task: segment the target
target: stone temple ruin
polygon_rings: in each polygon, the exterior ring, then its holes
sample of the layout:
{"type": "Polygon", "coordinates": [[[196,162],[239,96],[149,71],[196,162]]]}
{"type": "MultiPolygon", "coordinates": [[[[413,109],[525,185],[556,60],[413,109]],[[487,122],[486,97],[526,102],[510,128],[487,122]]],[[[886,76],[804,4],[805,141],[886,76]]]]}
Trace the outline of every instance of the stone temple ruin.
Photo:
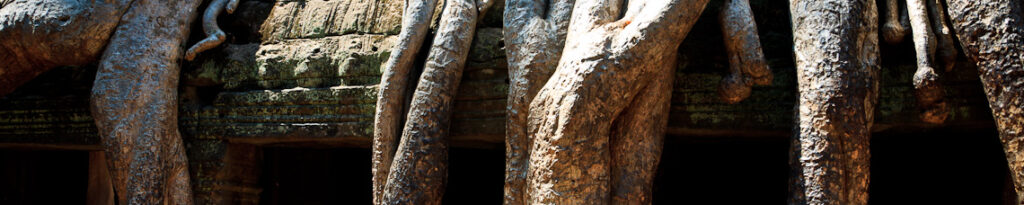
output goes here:
{"type": "MultiPolygon", "coordinates": [[[[201,204],[370,203],[370,154],[374,109],[381,70],[399,34],[403,0],[338,0],[282,1],[242,1],[235,13],[221,17],[221,26],[229,36],[225,44],[199,55],[194,61],[182,63],[178,122],[187,152],[195,202],[201,204]]],[[[721,103],[716,90],[728,66],[716,15],[721,3],[711,3],[680,48],[665,151],[655,186],[655,203],[706,201],[738,192],[755,192],[754,196],[728,200],[781,203],[785,200],[789,138],[793,129],[796,83],[787,6],[770,1],[752,1],[765,54],[776,78],[769,86],[756,87],[748,99],[736,104],[721,103]]],[[[881,45],[881,84],[873,130],[872,200],[883,203],[918,197],[912,194],[900,195],[897,187],[963,194],[963,198],[996,203],[1014,198],[992,117],[974,65],[961,55],[953,71],[943,80],[951,113],[944,125],[922,123],[913,93],[914,57],[912,45],[881,45]],[[949,177],[951,181],[971,181],[972,187],[928,187],[938,184],[921,177],[949,177]],[[906,178],[913,172],[930,172],[938,166],[947,171],[906,178]]],[[[103,153],[89,109],[89,92],[97,69],[93,66],[55,68],[0,99],[0,204],[49,203],[76,203],[112,192],[103,183],[106,163],[86,157],[103,153]]],[[[456,101],[450,136],[452,146],[447,203],[501,202],[506,96],[508,92],[508,71],[502,38],[501,5],[495,5],[479,24],[456,101]]],[[[190,42],[197,41],[200,31],[194,29],[190,42]]]]}

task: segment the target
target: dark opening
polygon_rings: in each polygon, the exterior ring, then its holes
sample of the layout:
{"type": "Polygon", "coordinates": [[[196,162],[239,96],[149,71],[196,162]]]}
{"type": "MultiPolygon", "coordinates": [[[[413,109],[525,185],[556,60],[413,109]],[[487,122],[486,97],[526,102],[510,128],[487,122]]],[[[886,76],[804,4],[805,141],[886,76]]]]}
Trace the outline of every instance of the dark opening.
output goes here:
{"type": "Polygon", "coordinates": [[[82,151],[16,150],[0,149],[0,204],[85,204],[88,175],[88,152],[82,151]]]}
{"type": "MultiPolygon", "coordinates": [[[[875,133],[871,143],[872,155],[870,204],[942,203],[967,204],[1003,204],[1004,200],[1013,200],[1012,187],[1001,145],[994,129],[957,130],[938,129],[913,132],[903,131],[875,133]]],[[[654,185],[654,204],[704,203],[727,204],[784,204],[788,196],[788,138],[751,138],[691,139],[669,136],[654,185]]],[[[371,200],[370,181],[370,150],[361,148],[341,148],[331,149],[266,147],[264,151],[261,204],[369,204],[371,200]]],[[[0,150],[0,204],[81,204],[85,201],[88,172],[88,151],[14,150],[0,150]]],[[[502,196],[504,161],[503,149],[484,149],[454,148],[450,151],[448,184],[444,204],[500,204],[502,196]]]]}

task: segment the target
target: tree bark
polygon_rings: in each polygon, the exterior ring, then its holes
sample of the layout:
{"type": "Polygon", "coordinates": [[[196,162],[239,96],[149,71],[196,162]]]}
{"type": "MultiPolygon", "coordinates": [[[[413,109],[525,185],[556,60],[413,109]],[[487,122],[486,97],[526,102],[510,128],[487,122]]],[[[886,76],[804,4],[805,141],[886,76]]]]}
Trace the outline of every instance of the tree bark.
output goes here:
{"type": "Polygon", "coordinates": [[[869,167],[870,154],[868,149],[873,113],[878,91],[878,62],[877,9],[873,0],[833,0],[827,1],[805,0],[790,0],[793,30],[795,59],[797,67],[798,95],[797,124],[791,148],[792,179],[790,204],[866,204],[868,199],[869,167]]]}
{"type": "Polygon", "coordinates": [[[731,104],[740,102],[749,96],[753,85],[770,85],[773,79],[771,71],[767,65],[762,51],[756,25],[748,0],[727,0],[724,5],[719,17],[722,33],[729,59],[730,76],[723,78],[718,92],[723,101],[731,104]]]}
{"type": "Polygon", "coordinates": [[[424,40],[436,5],[436,0],[407,0],[405,6],[402,25],[398,40],[387,62],[384,66],[384,71],[380,83],[374,122],[373,153],[372,157],[373,189],[373,196],[374,204],[383,204],[384,189],[398,143],[401,132],[402,123],[405,106],[406,93],[410,70],[424,40]]]}
{"type": "Polygon", "coordinates": [[[555,70],[562,53],[574,0],[563,0],[555,1],[549,4],[545,1],[533,0],[509,0],[505,2],[504,17],[504,38],[509,66],[509,94],[507,102],[506,143],[506,168],[504,204],[525,204],[525,189],[526,179],[529,168],[528,158],[530,146],[532,142],[528,129],[527,123],[530,103],[555,70]]]}
{"type": "Polygon", "coordinates": [[[177,88],[180,68],[178,62],[182,55],[184,41],[201,0],[181,0],[177,1],[134,1],[127,12],[121,17],[120,23],[101,59],[91,98],[91,110],[102,140],[120,204],[192,204],[187,162],[177,124],[177,88]]]}
{"type": "Polygon", "coordinates": [[[1017,194],[1017,203],[1024,202],[1024,150],[1024,101],[1024,43],[1024,3],[1016,0],[999,0],[985,1],[963,0],[947,0],[950,19],[966,55],[977,64],[982,83],[999,132],[1017,194]]]}
{"type": "Polygon", "coordinates": [[[84,65],[95,61],[100,55],[119,22],[121,16],[129,6],[129,0],[86,1],[70,0],[14,0],[4,1],[0,9],[0,96],[10,93],[16,88],[53,67],[65,65],[84,65]]]}
{"type": "Polygon", "coordinates": [[[612,204],[652,204],[653,183],[663,148],[663,143],[668,121],[674,73],[675,73],[676,61],[673,57],[660,62],[659,74],[656,74],[649,79],[649,83],[622,112],[612,125],[610,138],[611,164],[611,190],[612,204]]]}
{"type": "MultiPolygon", "coordinates": [[[[477,8],[477,2],[472,0],[447,0],[441,18],[441,22],[429,53],[425,67],[413,96],[400,141],[389,171],[379,204],[440,204],[443,195],[447,174],[447,165],[448,133],[453,101],[460,82],[462,73],[474,34],[478,17],[486,8],[477,8]]],[[[391,142],[380,140],[383,145],[391,142]]],[[[489,3],[483,2],[479,5],[489,5],[489,3]]]]}
{"type": "MultiPolygon", "coordinates": [[[[651,162],[643,162],[639,165],[623,164],[623,166],[639,166],[612,168],[619,165],[612,162],[613,156],[630,158],[629,154],[616,154],[614,150],[632,150],[638,147],[656,147],[645,143],[660,143],[660,140],[651,140],[613,145],[610,138],[618,136],[655,139],[661,136],[649,136],[660,130],[618,129],[613,132],[612,126],[639,122],[617,122],[624,116],[645,115],[651,123],[660,120],[651,110],[625,111],[636,101],[641,110],[648,102],[641,96],[654,95],[649,99],[656,102],[660,91],[643,92],[645,88],[660,88],[658,75],[664,75],[664,69],[673,68],[662,64],[675,59],[677,48],[702,11],[708,1],[630,1],[623,12],[621,1],[576,1],[569,27],[564,53],[555,72],[531,103],[528,123],[533,142],[530,153],[528,180],[528,203],[558,204],[611,203],[614,196],[623,200],[648,199],[650,193],[630,194],[639,187],[649,186],[644,176],[654,171],[650,166],[651,162]],[[628,173],[643,172],[640,179],[630,179],[628,173]],[[633,182],[637,184],[621,183],[616,181],[633,182]]],[[[641,154],[646,160],[660,152],[660,147],[641,154]]]]}

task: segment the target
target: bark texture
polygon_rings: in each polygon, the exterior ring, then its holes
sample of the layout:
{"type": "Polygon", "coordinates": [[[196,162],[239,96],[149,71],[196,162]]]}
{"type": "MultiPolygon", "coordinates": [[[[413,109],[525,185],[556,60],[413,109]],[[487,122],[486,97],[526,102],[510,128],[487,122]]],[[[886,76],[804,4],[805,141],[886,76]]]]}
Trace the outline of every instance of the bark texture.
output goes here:
{"type": "MultiPolygon", "coordinates": [[[[412,97],[404,128],[386,179],[378,204],[440,204],[443,195],[447,174],[447,158],[449,126],[454,99],[474,34],[478,17],[486,8],[477,8],[478,2],[485,7],[491,3],[469,0],[447,0],[442,12],[438,30],[426,60],[425,67],[412,97]]],[[[387,140],[375,138],[375,144],[380,143],[383,151],[394,139],[387,140]]],[[[405,98],[399,92],[392,100],[405,98]]],[[[391,132],[383,127],[376,127],[382,132],[391,132]]],[[[402,57],[398,56],[395,62],[400,62],[402,57]]],[[[407,12],[419,13],[411,10],[407,12]]]]}
{"type": "Polygon", "coordinates": [[[373,153],[372,152],[373,192],[374,204],[382,204],[384,190],[391,165],[401,132],[402,123],[405,106],[406,93],[410,71],[419,50],[426,36],[436,4],[436,0],[410,0],[405,2],[405,6],[401,30],[398,41],[394,47],[391,55],[385,65],[379,88],[378,98],[374,120],[373,153]]]}
{"type": "Polygon", "coordinates": [[[971,0],[947,0],[950,19],[966,55],[977,64],[981,80],[998,129],[1015,187],[1018,203],[1024,201],[1024,143],[1024,85],[1024,15],[1024,2],[1012,0],[975,1],[971,0]]]}
{"type": "Polygon", "coordinates": [[[91,110],[102,140],[120,204],[192,204],[192,199],[186,159],[177,124],[177,89],[179,73],[178,62],[183,52],[183,45],[200,0],[182,0],[178,1],[134,1],[127,12],[121,18],[120,23],[101,59],[91,98],[91,110]]]}
{"type": "Polygon", "coordinates": [[[869,139],[878,87],[878,60],[877,9],[873,0],[791,0],[790,5],[792,19],[798,88],[797,121],[791,152],[792,176],[790,204],[866,204],[869,179],[869,139]]]}
{"type": "Polygon", "coordinates": [[[737,103],[749,97],[752,85],[770,85],[773,79],[772,73],[768,66],[762,51],[756,26],[748,0],[726,0],[719,17],[722,32],[729,61],[730,75],[723,79],[719,88],[719,96],[727,103],[737,103]]]}
{"type": "Polygon", "coordinates": [[[127,0],[86,1],[70,0],[10,0],[0,5],[0,96],[4,95],[53,67],[64,65],[81,65],[96,61],[103,50],[120,19],[131,1],[127,0]]]}
{"type": "Polygon", "coordinates": [[[529,168],[528,157],[532,140],[528,131],[527,123],[530,103],[555,70],[563,50],[574,0],[560,0],[551,2],[536,0],[507,0],[505,4],[503,24],[504,24],[504,38],[509,66],[509,77],[510,81],[506,112],[506,168],[504,204],[525,204],[525,189],[526,179],[529,168]]]}
{"type": "Polygon", "coordinates": [[[671,85],[665,70],[673,67],[664,65],[674,63],[677,48],[701,13],[707,1],[629,1],[627,5],[620,1],[588,1],[577,1],[574,7],[563,54],[555,72],[531,103],[528,124],[533,143],[530,148],[526,202],[533,204],[577,204],[623,202],[627,201],[644,203],[650,200],[650,179],[661,151],[660,145],[666,118],[660,116],[658,102],[667,102],[664,90],[659,90],[671,85]]]}

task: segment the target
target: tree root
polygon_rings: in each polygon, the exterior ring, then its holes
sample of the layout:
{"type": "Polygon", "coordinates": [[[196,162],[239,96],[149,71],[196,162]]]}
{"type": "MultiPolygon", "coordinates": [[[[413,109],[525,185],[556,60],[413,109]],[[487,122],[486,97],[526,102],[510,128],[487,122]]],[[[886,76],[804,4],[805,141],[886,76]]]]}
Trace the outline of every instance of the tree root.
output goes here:
{"type": "Polygon", "coordinates": [[[199,42],[188,49],[185,55],[185,59],[189,61],[193,60],[197,55],[197,54],[215,47],[226,41],[226,34],[219,27],[216,20],[220,13],[226,9],[229,14],[233,13],[237,7],[238,3],[238,0],[213,0],[206,9],[202,20],[204,32],[208,37],[199,41],[199,42]]]}
{"type": "Polygon", "coordinates": [[[773,75],[765,60],[751,9],[747,0],[727,0],[719,16],[719,19],[729,59],[730,75],[721,81],[718,93],[722,100],[731,105],[749,97],[752,85],[770,85],[773,79],[773,75]]]}
{"type": "Polygon", "coordinates": [[[939,124],[943,123],[946,119],[949,112],[948,107],[944,101],[944,88],[941,83],[938,73],[934,69],[934,59],[936,48],[936,40],[931,26],[933,21],[929,21],[928,4],[924,1],[933,1],[931,0],[907,0],[907,8],[911,25],[918,69],[914,76],[915,95],[919,104],[923,109],[920,119],[928,123],[939,124]]]}

